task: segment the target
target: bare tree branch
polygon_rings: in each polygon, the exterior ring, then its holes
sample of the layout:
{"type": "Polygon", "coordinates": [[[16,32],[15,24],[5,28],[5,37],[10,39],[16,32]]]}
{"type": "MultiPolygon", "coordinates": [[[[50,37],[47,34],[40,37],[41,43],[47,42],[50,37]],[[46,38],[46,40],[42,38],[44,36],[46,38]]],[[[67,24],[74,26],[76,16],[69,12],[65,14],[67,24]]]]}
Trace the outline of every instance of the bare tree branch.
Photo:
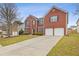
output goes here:
{"type": "Polygon", "coordinates": [[[7,25],[7,33],[9,37],[11,34],[11,30],[12,32],[11,27],[12,21],[17,18],[17,9],[16,4],[10,3],[3,3],[5,4],[0,4],[0,14],[1,20],[5,22],[7,25]]]}

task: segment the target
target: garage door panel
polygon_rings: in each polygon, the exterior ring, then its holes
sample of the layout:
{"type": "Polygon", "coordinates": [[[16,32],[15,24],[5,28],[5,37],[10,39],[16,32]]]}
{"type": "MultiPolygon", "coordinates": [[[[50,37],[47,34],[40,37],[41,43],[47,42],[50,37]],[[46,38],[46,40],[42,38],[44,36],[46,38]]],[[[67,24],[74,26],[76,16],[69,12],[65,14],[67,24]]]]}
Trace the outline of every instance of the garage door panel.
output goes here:
{"type": "Polygon", "coordinates": [[[46,29],[45,30],[45,35],[49,35],[56,36],[63,36],[64,34],[64,28],[57,28],[51,29],[53,28],[48,28],[46,29]],[[54,31],[54,35],[53,33],[54,31]]]}
{"type": "Polygon", "coordinates": [[[54,31],[54,35],[56,36],[60,36],[64,35],[64,28],[55,28],[54,31]]]}
{"type": "Polygon", "coordinates": [[[47,29],[45,29],[45,35],[52,35],[53,37],[53,29],[49,28],[47,29]]]}

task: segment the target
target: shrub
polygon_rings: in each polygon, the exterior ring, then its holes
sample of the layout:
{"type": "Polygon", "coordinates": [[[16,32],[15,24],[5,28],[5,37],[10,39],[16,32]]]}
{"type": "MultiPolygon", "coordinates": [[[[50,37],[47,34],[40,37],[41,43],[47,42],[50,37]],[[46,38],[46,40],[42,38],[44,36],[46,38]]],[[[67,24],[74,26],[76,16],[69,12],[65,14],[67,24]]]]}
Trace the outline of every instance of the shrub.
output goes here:
{"type": "Polygon", "coordinates": [[[19,35],[22,35],[24,32],[22,29],[19,31],[19,35]]]}
{"type": "Polygon", "coordinates": [[[22,34],[24,35],[29,35],[31,33],[26,32],[24,33],[22,34]]]}
{"type": "Polygon", "coordinates": [[[43,32],[37,32],[33,35],[43,35],[43,32]]]}

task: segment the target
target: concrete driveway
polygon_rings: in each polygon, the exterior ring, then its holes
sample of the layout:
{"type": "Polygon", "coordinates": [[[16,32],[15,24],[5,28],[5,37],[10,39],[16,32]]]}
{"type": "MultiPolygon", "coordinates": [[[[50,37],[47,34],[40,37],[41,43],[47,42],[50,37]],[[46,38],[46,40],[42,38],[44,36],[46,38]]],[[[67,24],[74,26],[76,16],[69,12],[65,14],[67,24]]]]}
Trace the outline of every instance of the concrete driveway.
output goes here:
{"type": "Polygon", "coordinates": [[[29,39],[31,40],[28,40],[18,43],[4,47],[1,47],[0,50],[0,55],[11,56],[46,56],[48,53],[56,44],[62,37],[63,36],[40,36],[40,37],[29,39]]]}

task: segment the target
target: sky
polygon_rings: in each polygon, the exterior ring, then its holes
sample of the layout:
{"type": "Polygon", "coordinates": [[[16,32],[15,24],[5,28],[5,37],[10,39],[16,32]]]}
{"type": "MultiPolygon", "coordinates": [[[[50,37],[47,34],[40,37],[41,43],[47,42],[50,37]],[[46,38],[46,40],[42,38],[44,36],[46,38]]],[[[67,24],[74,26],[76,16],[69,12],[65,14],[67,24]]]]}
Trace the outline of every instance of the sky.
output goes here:
{"type": "Polygon", "coordinates": [[[52,7],[55,6],[62,9],[67,11],[68,13],[68,27],[72,26],[76,26],[76,23],[79,17],[77,17],[79,16],[74,14],[74,13],[76,9],[76,5],[75,7],[76,4],[68,3],[18,3],[16,4],[18,9],[18,14],[21,21],[24,22],[26,18],[30,15],[31,15],[35,16],[39,18],[45,16],[52,7]]]}

